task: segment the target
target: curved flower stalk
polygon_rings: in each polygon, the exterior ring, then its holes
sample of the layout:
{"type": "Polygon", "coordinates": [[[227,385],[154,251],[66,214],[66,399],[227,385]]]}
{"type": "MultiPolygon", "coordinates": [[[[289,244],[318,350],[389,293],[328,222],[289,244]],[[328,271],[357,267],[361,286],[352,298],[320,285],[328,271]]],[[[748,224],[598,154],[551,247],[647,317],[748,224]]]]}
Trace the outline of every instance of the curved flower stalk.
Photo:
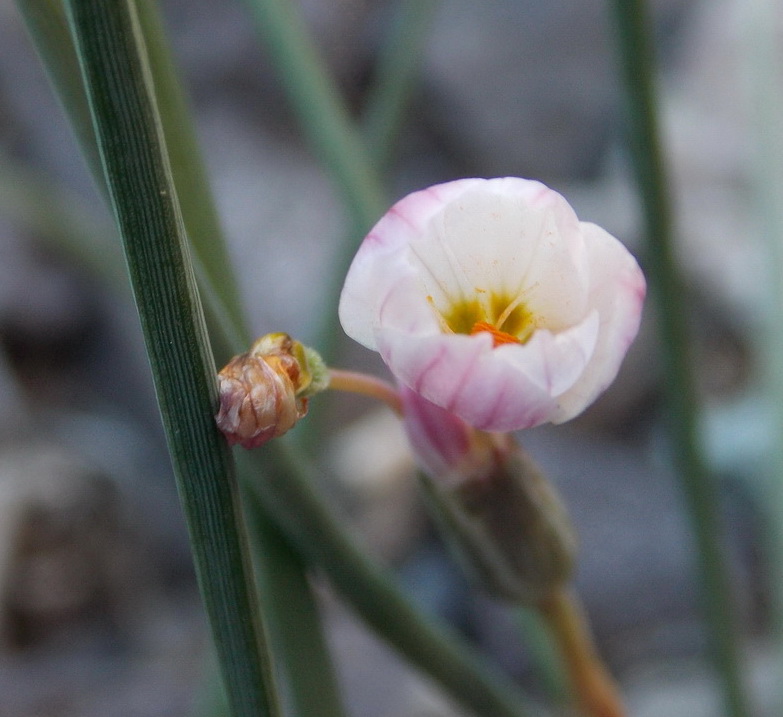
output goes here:
{"type": "Polygon", "coordinates": [[[458,180],[410,194],[394,205],[365,238],[348,272],[339,306],[340,319],[347,334],[365,346],[378,351],[400,383],[479,429],[502,432],[569,420],[583,411],[614,380],[625,352],[637,333],[646,285],[636,261],[619,241],[594,224],[580,222],[563,197],[538,182],[516,178],[458,180]]]}

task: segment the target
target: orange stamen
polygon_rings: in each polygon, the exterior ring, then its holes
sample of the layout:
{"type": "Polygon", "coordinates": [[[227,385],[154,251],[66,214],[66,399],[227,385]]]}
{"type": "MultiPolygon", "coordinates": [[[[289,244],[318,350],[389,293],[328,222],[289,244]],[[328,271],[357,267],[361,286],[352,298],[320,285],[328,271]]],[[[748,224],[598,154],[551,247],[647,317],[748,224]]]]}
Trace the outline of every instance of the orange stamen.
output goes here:
{"type": "Polygon", "coordinates": [[[469,335],[474,335],[480,332],[487,332],[491,334],[493,339],[493,347],[497,347],[504,344],[515,343],[522,343],[521,339],[511,334],[504,332],[487,322],[479,321],[474,324],[469,335]]]}

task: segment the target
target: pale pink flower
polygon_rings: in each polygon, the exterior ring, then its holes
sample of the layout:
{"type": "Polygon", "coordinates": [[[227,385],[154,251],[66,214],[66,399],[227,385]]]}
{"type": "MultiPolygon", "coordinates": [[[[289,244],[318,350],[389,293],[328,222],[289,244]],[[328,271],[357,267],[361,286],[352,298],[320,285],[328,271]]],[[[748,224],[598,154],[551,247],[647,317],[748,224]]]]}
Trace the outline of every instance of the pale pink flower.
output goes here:
{"type": "Polygon", "coordinates": [[[562,196],[537,182],[516,178],[458,180],[413,193],[396,203],[365,238],[349,270],[340,300],[339,315],[346,334],[379,353],[399,382],[478,429],[506,431],[569,420],[584,410],[614,380],[623,358],[638,329],[646,281],[633,257],[618,240],[596,225],[580,221],[562,196]]]}
{"type": "Polygon", "coordinates": [[[400,390],[403,408],[404,426],[418,466],[429,476],[445,482],[461,483],[475,476],[481,477],[490,473],[498,462],[490,434],[477,431],[455,415],[425,399],[419,394],[403,386],[400,390]]]}

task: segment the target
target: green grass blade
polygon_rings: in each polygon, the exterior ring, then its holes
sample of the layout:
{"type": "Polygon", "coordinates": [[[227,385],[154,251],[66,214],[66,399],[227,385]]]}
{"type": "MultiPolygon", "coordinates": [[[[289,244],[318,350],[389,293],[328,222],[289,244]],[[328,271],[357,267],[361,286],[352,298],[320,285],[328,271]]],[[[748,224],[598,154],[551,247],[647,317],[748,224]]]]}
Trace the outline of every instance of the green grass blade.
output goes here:
{"type": "Polygon", "coordinates": [[[374,79],[368,95],[362,119],[365,141],[370,155],[377,171],[387,166],[416,82],[425,45],[438,4],[438,0],[398,0],[395,16],[380,51],[374,79]]]}
{"type": "Polygon", "coordinates": [[[81,77],[78,59],[69,30],[62,0],[17,0],[17,6],[25,22],[26,27],[58,98],[70,120],[70,124],[80,146],[86,162],[99,190],[106,196],[102,167],[87,99],[81,77]]]}
{"type": "Polygon", "coordinates": [[[750,714],[740,668],[740,647],[730,579],[722,548],[717,488],[706,468],[700,447],[697,428],[698,416],[691,365],[681,278],[674,254],[674,233],[671,206],[667,191],[668,184],[657,119],[650,20],[643,0],[614,0],[614,13],[629,119],[629,138],[634,173],[641,197],[648,244],[648,253],[652,295],[657,308],[671,439],[677,468],[698,550],[705,615],[709,629],[713,660],[721,680],[727,712],[734,717],[744,717],[750,714]]]}
{"type": "Polygon", "coordinates": [[[775,0],[749,0],[742,7],[739,17],[743,26],[743,70],[752,129],[751,178],[753,183],[755,204],[759,214],[766,269],[763,284],[764,329],[759,345],[764,372],[764,382],[770,407],[771,433],[776,439],[771,447],[763,497],[766,522],[765,538],[768,570],[772,579],[772,622],[779,649],[783,649],[783,207],[780,200],[783,195],[783,140],[779,128],[783,107],[783,63],[780,56],[776,21],[779,14],[779,3],[775,0]]]}
{"type": "MultiPolygon", "coordinates": [[[[249,342],[228,256],[206,176],[189,110],[164,36],[161,19],[154,3],[149,0],[137,0],[141,24],[150,60],[158,107],[188,236],[206,275],[201,283],[210,285],[215,291],[217,300],[212,310],[226,336],[226,355],[245,350],[249,342]]],[[[264,614],[268,615],[276,652],[285,667],[287,688],[297,715],[318,714],[327,717],[339,717],[342,713],[334,673],[323,637],[316,605],[300,559],[290,548],[284,538],[262,513],[255,512],[251,517],[259,560],[257,564],[264,614]]]]}
{"type": "Polygon", "coordinates": [[[100,0],[67,0],[67,10],[83,74],[108,187],[126,253],[131,280],[145,336],[167,440],[188,525],[197,574],[214,637],[229,704],[235,717],[254,717],[280,714],[263,626],[256,616],[250,568],[231,455],[213,420],[216,401],[214,371],[187,250],[186,239],[150,81],[150,73],[133,1],[104,3],[100,0]]]}
{"type": "Polygon", "coordinates": [[[303,129],[317,155],[335,179],[355,226],[365,231],[378,220],[386,208],[383,187],[367,156],[364,145],[345,108],[331,78],[327,73],[295,5],[289,0],[245,0],[303,129]]]}
{"type": "Polygon", "coordinates": [[[317,604],[306,575],[307,565],[300,554],[282,535],[255,496],[251,493],[247,498],[251,534],[256,538],[259,549],[255,554],[265,559],[257,561],[259,592],[267,605],[267,613],[274,617],[270,622],[274,639],[276,630],[286,631],[273,642],[285,654],[281,656],[287,667],[286,675],[293,713],[306,717],[310,715],[321,717],[343,717],[339,687],[331,662],[317,604]]]}

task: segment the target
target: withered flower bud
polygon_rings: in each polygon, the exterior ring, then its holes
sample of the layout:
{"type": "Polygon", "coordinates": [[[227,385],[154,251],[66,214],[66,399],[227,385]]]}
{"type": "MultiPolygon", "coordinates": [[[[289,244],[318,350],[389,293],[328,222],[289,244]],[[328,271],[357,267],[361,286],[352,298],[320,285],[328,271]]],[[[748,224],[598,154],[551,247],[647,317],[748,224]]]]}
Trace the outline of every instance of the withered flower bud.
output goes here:
{"type": "Polygon", "coordinates": [[[447,543],[460,560],[474,581],[496,597],[522,604],[535,604],[555,594],[571,578],[576,544],[575,534],[565,510],[556,494],[530,458],[515,442],[510,434],[486,433],[471,428],[460,419],[407,389],[403,389],[404,421],[417,461],[422,469],[421,482],[429,506],[440,526],[447,543]]]}
{"type": "Polygon", "coordinates": [[[572,575],[576,540],[569,520],[558,498],[526,454],[515,446],[509,453],[498,452],[494,468],[485,474],[469,476],[466,480],[453,484],[422,476],[423,486],[452,546],[475,581],[495,596],[518,603],[531,605],[549,597],[564,586],[572,575]]]}
{"type": "Polygon", "coordinates": [[[319,356],[282,332],[265,335],[256,341],[248,352],[235,357],[219,372],[219,411],[216,417],[217,424],[231,445],[238,443],[247,449],[252,449],[284,434],[308,413],[308,397],[326,387],[325,370],[319,356]]]}

